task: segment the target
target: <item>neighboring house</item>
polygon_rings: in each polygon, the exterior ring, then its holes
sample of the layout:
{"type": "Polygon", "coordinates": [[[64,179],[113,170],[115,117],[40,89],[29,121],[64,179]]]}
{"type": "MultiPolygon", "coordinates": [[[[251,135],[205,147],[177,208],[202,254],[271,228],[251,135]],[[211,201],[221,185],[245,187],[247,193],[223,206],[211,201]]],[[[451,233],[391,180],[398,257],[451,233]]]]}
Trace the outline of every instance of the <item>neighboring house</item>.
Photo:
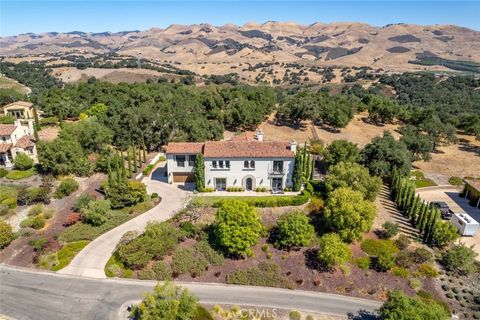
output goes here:
{"type": "Polygon", "coordinates": [[[167,160],[167,177],[169,183],[181,183],[196,182],[193,174],[196,156],[199,152],[203,154],[205,163],[205,186],[217,190],[225,190],[229,187],[241,187],[248,191],[261,187],[277,191],[293,186],[292,178],[294,169],[295,155],[297,144],[293,142],[263,141],[263,133],[259,132],[256,140],[208,141],[204,143],[169,143],[165,148],[167,160]]]}
{"type": "Polygon", "coordinates": [[[465,179],[464,182],[465,182],[465,186],[463,191],[462,194],[464,197],[469,199],[472,205],[476,207],[480,208],[480,180],[470,179],[465,179]]]}
{"type": "Polygon", "coordinates": [[[9,168],[13,166],[13,162],[17,155],[21,153],[24,153],[30,156],[35,162],[38,160],[34,137],[34,116],[33,105],[30,103],[22,101],[18,101],[4,106],[0,109],[2,116],[10,115],[16,119],[14,124],[0,124],[0,165],[9,168]]]}

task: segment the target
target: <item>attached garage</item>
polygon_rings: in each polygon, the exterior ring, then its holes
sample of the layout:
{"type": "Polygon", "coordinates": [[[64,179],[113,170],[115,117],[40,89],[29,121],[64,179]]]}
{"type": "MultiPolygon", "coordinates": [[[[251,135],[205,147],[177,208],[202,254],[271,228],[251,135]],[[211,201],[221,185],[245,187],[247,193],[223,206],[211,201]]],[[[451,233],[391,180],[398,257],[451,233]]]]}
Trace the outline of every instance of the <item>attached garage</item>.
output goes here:
{"type": "Polygon", "coordinates": [[[176,183],[191,183],[195,182],[194,174],[192,173],[174,172],[173,175],[173,182],[176,183]]]}

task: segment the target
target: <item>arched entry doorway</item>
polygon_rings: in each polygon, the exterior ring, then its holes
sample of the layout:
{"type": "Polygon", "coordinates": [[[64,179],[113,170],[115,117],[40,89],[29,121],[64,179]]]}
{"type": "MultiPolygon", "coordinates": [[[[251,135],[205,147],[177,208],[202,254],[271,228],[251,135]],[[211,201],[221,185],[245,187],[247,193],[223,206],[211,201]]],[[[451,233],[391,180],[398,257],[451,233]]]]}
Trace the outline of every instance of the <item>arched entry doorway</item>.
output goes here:
{"type": "Polygon", "coordinates": [[[243,180],[243,188],[247,191],[253,191],[255,188],[255,178],[252,176],[245,176],[243,180]]]}

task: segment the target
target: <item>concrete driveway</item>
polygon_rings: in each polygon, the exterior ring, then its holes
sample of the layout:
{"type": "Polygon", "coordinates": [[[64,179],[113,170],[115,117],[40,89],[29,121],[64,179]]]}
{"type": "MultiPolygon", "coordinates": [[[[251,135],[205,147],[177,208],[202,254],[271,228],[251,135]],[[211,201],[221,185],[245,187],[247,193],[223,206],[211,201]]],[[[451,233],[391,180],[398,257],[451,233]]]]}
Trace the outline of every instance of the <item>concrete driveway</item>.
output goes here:
{"type": "Polygon", "coordinates": [[[72,275],[85,276],[97,278],[105,278],[104,268],[108,260],[111,256],[122,236],[129,231],[143,232],[146,226],[149,221],[164,221],[168,219],[176,213],[184,206],[184,201],[190,192],[168,184],[161,181],[163,167],[159,167],[154,171],[150,177],[146,177],[141,181],[146,184],[148,193],[158,193],[162,200],[158,205],[146,212],[105,233],[88,244],[83,250],[79,252],[67,267],[57,273],[72,275]]]}
{"type": "MultiPolygon", "coordinates": [[[[480,209],[469,205],[469,200],[458,196],[462,189],[455,186],[437,186],[435,187],[429,187],[417,189],[417,194],[424,200],[429,202],[434,201],[442,201],[446,202],[454,213],[460,213],[464,212],[468,214],[477,221],[480,222],[480,209]]],[[[480,262],[480,230],[472,237],[461,237],[460,241],[469,246],[474,245],[474,249],[478,254],[476,259],[480,262]]]]}

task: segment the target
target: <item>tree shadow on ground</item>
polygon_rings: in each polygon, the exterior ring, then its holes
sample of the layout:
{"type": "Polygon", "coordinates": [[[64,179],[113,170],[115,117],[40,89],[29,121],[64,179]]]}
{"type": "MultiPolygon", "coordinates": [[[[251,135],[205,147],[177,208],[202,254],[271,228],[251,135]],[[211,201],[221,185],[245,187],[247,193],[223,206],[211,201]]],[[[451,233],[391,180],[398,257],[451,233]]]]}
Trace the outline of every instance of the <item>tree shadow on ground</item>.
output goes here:
{"type": "Polygon", "coordinates": [[[354,314],[350,313],[347,315],[349,320],[378,320],[379,318],[376,313],[364,310],[359,310],[357,314],[354,314]]]}

